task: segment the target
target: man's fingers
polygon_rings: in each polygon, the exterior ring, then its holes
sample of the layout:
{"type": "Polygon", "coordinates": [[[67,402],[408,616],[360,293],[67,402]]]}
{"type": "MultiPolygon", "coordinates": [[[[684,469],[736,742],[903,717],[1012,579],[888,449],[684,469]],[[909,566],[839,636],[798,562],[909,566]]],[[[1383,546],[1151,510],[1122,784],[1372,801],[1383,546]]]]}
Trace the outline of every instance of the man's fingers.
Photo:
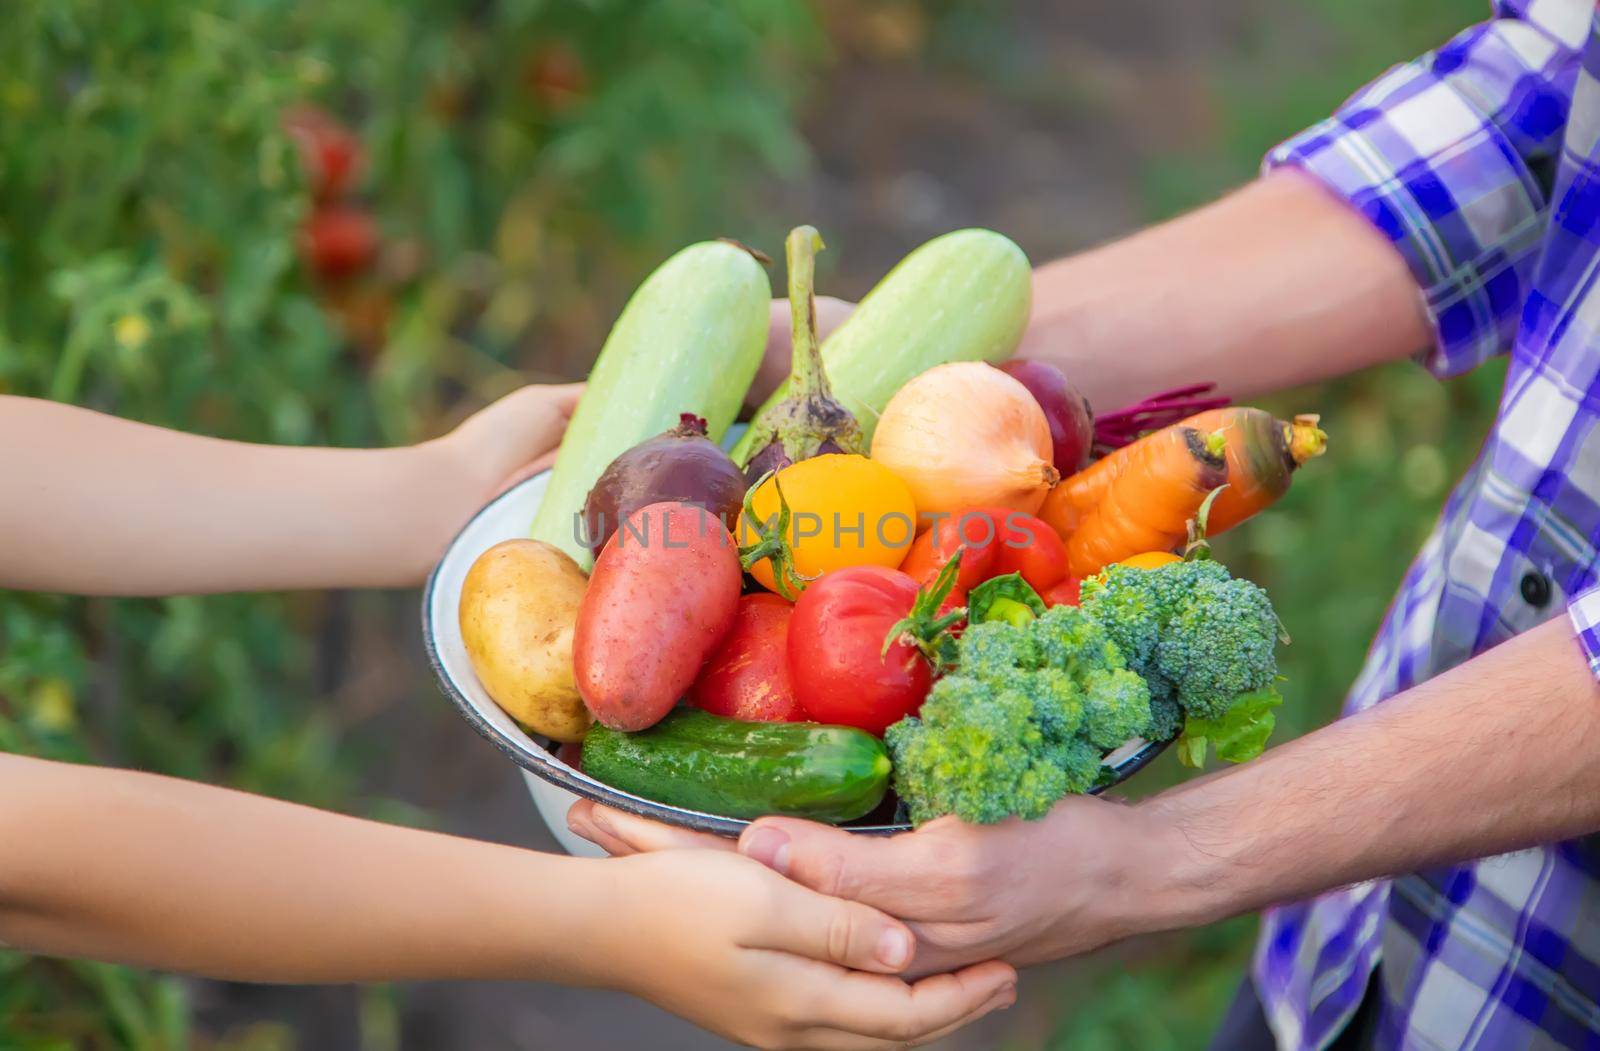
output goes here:
{"type": "Polygon", "coordinates": [[[916,949],[915,937],[906,925],[874,908],[856,902],[826,897],[792,884],[775,883],[780,888],[759,929],[751,937],[750,948],[771,949],[859,971],[895,974],[910,964],[916,949]]]}
{"type": "Polygon", "coordinates": [[[909,985],[897,979],[867,974],[851,974],[834,985],[808,1035],[808,1046],[850,1048],[905,1047],[928,1043],[1015,1001],[1016,971],[1000,961],[988,961],[951,974],[931,977],[909,985]]]}
{"type": "Polygon", "coordinates": [[[711,834],[674,827],[599,805],[587,800],[579,800],[568,812],[568,826],[573,832],[596,843],[615,855],[676,849],[711,849],[729,851],[736,849],[733,840],[711,834]]]}
{"type": "Polygon", "coordinates": [[[906,869],[905,837],[886,838],[860,835],[812,822],[788,818],[763,818],[746,829],[739,839],[739,851],[799,883],[830,897],[854,899],[900,916],[919,875],[906,869]]]}

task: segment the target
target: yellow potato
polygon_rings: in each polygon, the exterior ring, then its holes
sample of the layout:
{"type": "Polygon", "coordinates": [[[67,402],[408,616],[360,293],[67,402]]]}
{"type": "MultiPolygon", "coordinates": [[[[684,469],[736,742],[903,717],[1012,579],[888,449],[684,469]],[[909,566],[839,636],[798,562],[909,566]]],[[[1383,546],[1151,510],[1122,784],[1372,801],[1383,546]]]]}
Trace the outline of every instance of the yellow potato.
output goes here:
{"type": "Polygon", "coordinates": [[[529,539],[514,539],[497,544],[477,558],[464,582],[460,606],[460,627],[473,668],[486,691],[509,714],[531,731],[562,741],[581,741],[593,721],[575,685],[572,651],[574,627],[588,579],[573,559],[551,545],[529,539]]]}

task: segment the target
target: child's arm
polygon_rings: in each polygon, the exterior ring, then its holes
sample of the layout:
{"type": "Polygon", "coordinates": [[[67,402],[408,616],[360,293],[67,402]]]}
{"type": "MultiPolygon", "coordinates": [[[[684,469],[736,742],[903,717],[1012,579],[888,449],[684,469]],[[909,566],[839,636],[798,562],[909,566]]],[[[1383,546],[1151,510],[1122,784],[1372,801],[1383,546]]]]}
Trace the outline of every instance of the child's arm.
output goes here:
{"type": "Polygon", "coordinates": [[[60,404],[0,395],[0,587],[77,593],[140,595],[305,588],[406,586],[420,581],[458,528],[507,478],[556,447],[582,387],[527,387],[491,405],[442,438],[411,447],[369,450],[251,445],[174,432],[60,404]]]}
{"type": "Polygon", "coordinates": [[[919,1039],[1009,1002],[1015,972],[996,962],[911,985],[889,976],[909,963],[912,945],[907,928],[872,908],[815,894],[737,855],[695,851],[604,861],[559,857],[372,823],[238,793],[145,774],[74,766],[0,754],[0,940],[31,951],[105,959],[244,980],[302,982],[463,978],[533,979],[625,989],[738,1040],[769,1046],[884,1047],[854,1034],[904,1041],[919,1039]]]}

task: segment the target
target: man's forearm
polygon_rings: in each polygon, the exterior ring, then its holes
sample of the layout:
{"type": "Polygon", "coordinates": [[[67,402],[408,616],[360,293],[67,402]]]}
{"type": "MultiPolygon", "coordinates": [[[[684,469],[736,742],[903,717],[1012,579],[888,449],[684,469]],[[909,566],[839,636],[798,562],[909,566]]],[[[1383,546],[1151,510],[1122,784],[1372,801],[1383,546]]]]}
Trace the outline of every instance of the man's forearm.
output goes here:
{"type": "Polygon", "coordinates": [[[1600,830],[1600,692],[1564,615],[1366,712],[1271,750],[1257,761],[1155,797],[1141,806],[1181,831],[1192,849],[1167,890],[1174,924],[1222,917],[1369,879],[1535,846],[1600,830]]]}
{"type": "Polygon", "coordinates": [[[1020,353],[1059,363],[1097,408],[1114,408],[1155,392],[1191,382],[1216,381],[1227,394],[1240,398],[1343,374],[1421,350],[1433,337],[1417,285],[1398,252],[1377,229],[1305,175],[1281,170],[1205,208],[1104,247],[1041,267],[1035,272],[1033,317],[1020,353]]]}
{"type": "Polygon", "coordinates": [[[169,431],[65,405],[0,396],[0,484],[0,587],[93,594],[151,594],[340,586],[393,586],[415,582],[458,525],[462,514],[493,480],[446,460],[442,445],[376,450],[297,448],[244,444],[169,431]]]}
{"type": "Polygon", "coordinates": [[[582,900],[605,906],[602,863],[553,856],[367,822],[225,790],[142,774],[0,756],[0,929],[0,942],[55,955],[82,956],[246,980],[308,982],[460,977],[593,981],[597,977],[583,962],[582,900]],[[539,908],[539,900],[562,903],[556,908],[539,908]]]}

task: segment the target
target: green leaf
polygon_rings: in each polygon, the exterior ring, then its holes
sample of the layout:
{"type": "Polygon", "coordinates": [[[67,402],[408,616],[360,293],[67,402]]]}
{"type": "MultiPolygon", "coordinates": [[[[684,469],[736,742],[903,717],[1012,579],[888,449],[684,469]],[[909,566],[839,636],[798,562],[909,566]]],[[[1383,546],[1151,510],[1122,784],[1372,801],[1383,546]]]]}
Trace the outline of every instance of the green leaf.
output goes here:
{"type": "Polygon", "coordinates": [[[1239,695],[1221,719],[1205,719],[1188,716],[1177,744],[1179,761],[1184,765],[1198,769],[1204,765],[1209,746],[1214,746],[1219,759],[1231,763],[1245,762],[1261,754],[1275,726],[1275,709],[1282,704],[1282,697],[1275,685],[1261,690],[1239,695]]]}
{"type": "Polygon", "coordinates": [[[1021,605],[1034,616],[1041,616],[1047,608],[1038,594],[1017,572],[984,580],[968,593],[968,623],[975,624],[997,619],[1003,619],[1015,624],[1026,620],[1015,607],[1021,605]]]}

